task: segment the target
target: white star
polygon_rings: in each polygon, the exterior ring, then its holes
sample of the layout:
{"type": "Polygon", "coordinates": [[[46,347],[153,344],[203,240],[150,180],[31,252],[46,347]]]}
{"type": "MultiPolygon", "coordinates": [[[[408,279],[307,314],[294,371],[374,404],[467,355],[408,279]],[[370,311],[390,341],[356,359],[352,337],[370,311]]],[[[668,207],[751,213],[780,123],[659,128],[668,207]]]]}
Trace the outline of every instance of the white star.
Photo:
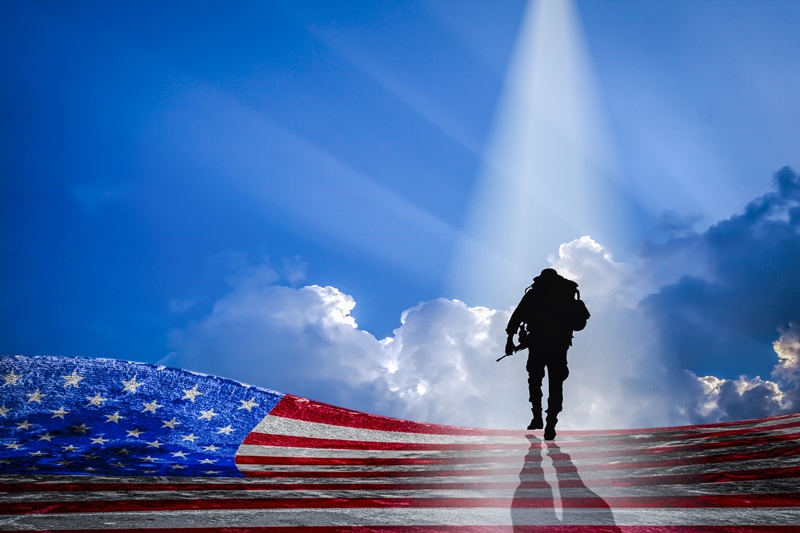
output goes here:
{"type": "Polygon", "coordinates": [[[11,409],[6,408],[4,404],[2,405],[0,405],[0,416],[6,417],[7,413],[11,411],[11,409]]]}
{"type": "Polygon", "coordinates": [[[66,460],[60,460],[62,461],[57,461],[57,464],[61,466],[67,466],[72,463],[71,462],[66,460]]]}
{"type": "Polygon", "coordinates": [[[34,465],[35,466],[28,467],[27,470],[32,471],[37,471],[38,469],[38,467],[34,465]]]}
{"type": "Polygon", "coordinates": [[[149,447],[160,448],[161,445],[162,447],[162,443],[158,442],[158,440],[154,440],[153,442],[149,442],[147,443],[149,447]]]}
{"type": "Polygon", "coordinates": [[[122,463],[118,461],[118,462],[111,465],[116,468],[122,468],[126,466],[122,463]]]}
{"type": "Polygon", "coordinates": [[[152,457],[148,455],[147,457],[142,458],[143,461],[148,462],[154,462],[158,459],[152,457]]]}
{"type": "Polygon", "coordinates": [[[134,375],[134,377],[127,381],[121,381],[124,385],[122,392],[126,391],[131,392],[135,394],[137,391],[137,387],[143,386],[143,383],[137,382],[136,379],[137,375],[134,375]]]}
{"type": "Polygon", "coordinates": [[[15,449],[15,450],[19,449],[23,449],[23,447],[15,441],[13,441],[13,442],[5,444],[7,450],[8,449],[15,449]]]}
{"type": "Polygon", "coordinates": [[[209,475],[219,474],[221,472],[217,471],[213,471],[209,470],[209,471],[204,472],[209,475]]]}
{"type": "Polygon", "coordinates": [[[230,435],[231,432],[235,431],[235,429],[231,427],[230,423],[228,426],[222,428],[218,428],[218,434],[223,434],[230,435]]]}
{"type": "Polygon", "coordinates": [[[84,377],[77,375],[77,369],[75,369],[71,375],[67,376],[62,376],[65,380],[64,386],[66,387],[71,385],[77,388],[79,383],[84,377]]]}
{"type": "Polygon", "coordinates": [[[76,433],[86,433],[92,427],[87,427],[84,423],[79,426],[72,426],[73,431],[76,433]]]}
{"type": "Polygon", "coordinates": [[[183,390],[184,395],[182,399],[185,400],[187,399],[193,402],[194,402],[196,397],[203,394],[197,390],[197,385],[194,385],[192,389],[187,390],[183,390]]]}
{"type": "Polygon", "coordinates": [[[26,394],[29,398],[28,403],[34,402],[39,403],[41,403],[42,398],[43,398],[48,395],[44,394],[41,394],[38,387],[34,393],[26,394]]]}
{"type": "Polygon", "coordinates": [[[107,422],[111,422],[118,423],[120,419],[124,419],[126,417],[121,416],[118,411],[111,415],[103,415],[107,417],[106,423],[107,422]]]}
{"type": "Polygon", "coordinates": [[[255,402],[255,398],[254,397],[249,400],[239,400],[242,404],[241,406],[237,408],[237,410],[246,409],[249,413],[253,407],[255,407],[259,406],[259,404],[255,402]]]}
{"type": "Polygon", "coordinates": [[[45,440],[49,442],[53,437],[49,433],[39,436],[38,440],[45,440]]]}
{"type": "Polygon", "coordinates": [[[115,454],[120,455],[127,455],[131,453],[130,451],[125,448],[123,448],[116,451],[115,454]]]}
{"type": "Polygon", "coordinates": [[[11,462],[10,459],[4,458],[0,458],[0,464],[9,464],[11,462]]]}
{"type": "Polygon", "coordinates": [[[86,466],[85,471],[95,471],[96,469],[92,467],[87,467],[86,466]]]}
{"type": "Polygon", "coordinates": [[[9,385],[15,386],[21,375],[19,375],[15,374],[14,370],[12,369],[9,374],[2,376],[5,381],[6,382],[2,385],[5,386],[11,384],[9,385]]]}
{"type": "Polygon", "coordinates": [[[32,425],[28,423],[27,418],[26,420],[22,422],[17,424],[17,428],[20,429],[28,430],[32,425]]]}
{"type": "Polygon", "coordinates": [[[174,457],[177,457],[186,458],[186,456],[184,452],[182,451],[177,452],[172,453],[173,458],[174,457]]]}
{"type": "Polygon", "coordinates": [[[71,444],[67,446],[62,446],[62,449],[66,451],[73,452],[79,450],[73,445],[71,444]]]}
{"type": "Polygon", "coordinates": [[[33,456],[37,457],[46,455],[46,454],[39,450],[40,451],[33,452],[29,452],[30,455],[33,456]]]}
{"type": "Polygon", "coordinates": [[[212,417],[220,415],[218,413],[214,413],[213,407],[206,411],[202,411],[201,409],[201,416],[197,418],[199,419],[206,419],[210,421],[212,417]]]}
{"type": "Polygon", "coordinates": [[[89,453],[87,454],[83,454],[82,457],[92,460],[99,458],[100,456],[97,455],[93,453],[89,453]]]}
{"type": "Polygon", "coordinates": [[[177,464],[171,466],[172,469],[185,469],[185,466],[177,464]]]}
{"type": "Polygon", "coordinates": [[[203,450],[206,451],[210,451],[214,452],[217,451],[217,447],[216,446],[212,444],[213,445],[205,446],[204,445],[203,450]]]}
{"type": "Polygon", "coordinates": [[[94,444],[100,444],[102,447],[103,444],[109,440],[103,438],[102,436],[97,436],[99,437],[93,438],[91,439],[91,443],[94,444]]]}
{"type": "Polygon", "coordinates": [[[194,439],[195,441],[197,437],[192,434],[194,433],[187,435],[182,437],[182,440],[194,442],[194,439]]]}
{"type": "Polygon", "coordinates": [[[143,403],[144,407],[145,408],[141,411],[144,412],[148,411],[154,413],[155,413],[157,409],[162,407],[164,406],[159,404],[158,405],[157,400],[154,400],[150,403],[143,403]]]}
{"type": "Polygon", "coordinates": [[[102,402],[107,401],[107,398],[103,398],[99,392],[93,397],[87,397],[88,401],[89,399],[89,404],[87,404],[87,407],[91,405],[95,405],[96,406],[101,407],[102,402]]]}
{"type": "Polygon", "coordinates": [[[204,459],[199,461],[202,464],[212,464],[216,462],[216,459],[204,459]]]}
{"type": "Polygon", "coordinates": [[[177,419],[173,418],[171,420],[167,421],[163,421],[163,425],[162,428],[164,427],[168,427],[173,430],[176,426],[181,424],[182,423],[175,420],[177,419]]]}
{"type": "Polygon", "coordinates": [[[50,418],[54,418],[58,417],[64,419],[64,415],[68,414],[71,411],[66,411],[63,406],[57,410],[51,410],[52,414],[54,415],[50,418]]]}
{"type": "Polygon", "coordinates": [[[156,470],[150,469],[146,470],[144,470],[144,473],[156,473],[156,470]]]}
{"type": "Polygon", "coordinates": [[[126,432],[128,437],[132,436],[133,437],[138,438],[140,434],[144,433],[144,431],[137,429],[139,428],[135,428],[132,430],[127,430],[126,432]]]}

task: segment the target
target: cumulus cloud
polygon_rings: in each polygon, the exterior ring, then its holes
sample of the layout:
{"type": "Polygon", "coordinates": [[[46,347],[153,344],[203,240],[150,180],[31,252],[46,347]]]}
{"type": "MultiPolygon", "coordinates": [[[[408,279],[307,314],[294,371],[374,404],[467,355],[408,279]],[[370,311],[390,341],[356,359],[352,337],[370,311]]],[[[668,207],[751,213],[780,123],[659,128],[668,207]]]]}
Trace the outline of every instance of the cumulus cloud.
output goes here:
{"type": "Polygon", "coordinates": [[[696,418],[702,421],[721,421],[757,418],[797,411],[800,407],[800,327],[792,325],[783,331],[778,340],[773,343],[773,349],[777,359],[771,373],[772,380],[765,380],[758,376],[749,378],[743,374],[736,379],[722,379],[712,376],[696,378],[703,386],[703,400],[700,404],[696,418]]]}
{"type": "Polygon", "coordinates": [[[647,272],[680,272],[682,276],[643,299],[639,308],[652,320],[663,357],[686,371],[699,387],[695,389],[696,401],[688,413],[692,421],[701,422],[761,417],[800,409],[798,393],[798,359],[797,326],[800,322],[800,286],[797,282],[797,273],[800,269],[800,177],[786,166],[774,175],[775,190],[750,202],[742,212],[699,232],[682,227],[663,243],[646,245],[641,259],[647,272]]]}
{"type": "MultiPolygon", "coordinates": [[[[767,416],[800,409],[800,286],[795,279],[800,267],[800,178],[787,168],[775,175],[777,190],[750,203],[743,212],[700,233],[672,215],[667,238],[647,245],[640,256],[628,262],[617,261],[609,249],[587,236],[562,244],[548,262],[564,275],[577,281],[592,316],[586,329],[577,334],[569,354],[571,374],[565,385],[565,402],[560,427],[567,429],[642,427],[719,421],[767,416]]],[[[231,281],[231,291],[216,302],[210,315],[171,334],[172,352],[162,363],[227,377],[355,409],[423,421],[469,426],[522,428],[529,419],[524,353],[496,363],[503,350],[504,331],[511,309],[476,308],[457,300],[435,299],[403,311],[392,335],[381,340],[360,328],[351,314],[356,300],[334,287],[278,285],[279,276],[267,266],[241,270],[231,281]]]]}
{"type": "Polygon", "coordinates": [[[686,275],[674,283],[667,284],[643,302],[643,309],[652,316],[659,329],[664,349],[684,367],[700,375],[713,374],[732,379],[743,373],[750,375],[768,375],[775,361],[772,345],[779,329],[791,323],[800,324],[800,284],[796,281],[800,268],[800,178],[787,167],[775,174],[776,190],[749,203],[743,212],[714,225],[704,232],[669,240],[666,244],[646,247],[644,257],[650,265],[657,265],[666,258],[680,256],[683,265],[702,265],[703,274],[686,275]]]}
{"type": "MultiPolygon", "coordinates": [[[[637,369],[632,380],[616,380],[617,390],[634,401],[642,401],[635,391],[637,384],[646,383],[668,407],[646,417],[649,424],[676,420],[699,423],[771,416],[800,409],[800,329],[800,284],[796,283],[800,264],[800,179],[790,168],[783,168],[774,176],[775,190],[749,203],[742,212],[699,232],[694,229],[695,220],[672,213],[665,215],[661,243],[647,243],[640,256],[627,263],[615,262],[610,252],[587,236],[563,245],[549,261],[559,271],[581,283],[586,300],[597,299],[602,315],[583,339],[599,348],[604,359],[615,360],[609,353],[616,339],[624,339],[627,362],[637,369]]],[[[593,390],[587,387],[576,393],[587,395],[593,390]]],[[[635,419],[636,411],[627,414],[635,419]]]]}
{"type": "MultiPolygon", "coordinates": [[[[247,270],[232,280],[232,291],[215,303],[212,314],[171,335],[173,351],[162,363],[224,376],[347,407],[415,420],[470,426],[521,428],[530,420],[524,352],[499,363],[494,360],[502,354],[510,309],[500,310],[469,306],[458,300],[439,299],[423,302],[403,312],[393,335],[382,340],[359,328],[351,314],[356,301],[334,287],[307,286],[299,288],[276,285],[277,276],[268,266],[247,270]]],[[[587,280],[586,300],[594,316],[586,330],[578,334],[570,354],[572,373],[566,384],[565,412],[560,428],[629,427],[681,421],[679,409],[663,399],[669,392],[658,374],[666,372],[650,354],[656,353],[646,326],[635,309],[620,304],[616,294],[601,286],[622,286],[632,268],[614,261],[608,251],[587,237],[563,246],[553,264],[565,269],[570,264],[569,275],[587,280]]]]}
{"type": "Polygon", "coordinates": [[[380,340],[360,329],[350,313],[356,304],[353,298],[335,288],[312,285],[299,288],[276,285],[274,273],[265,265],[233,280],[232,291],[215,303],[212,314],[184,329],[172,331],[171,342],[174,351],[161,363],[211,373],[343,406],[406,418],[462,425],[487,426],[517,425],[526,415],[526,385],[518,367],[494,363],[501,353],[508,313],[479,307],[471,308],[461,301],[441,299],[425,302],[403,312],[393,336],[380,340]]]}
{"type": "Polygon", "coordinates": [[[553,254],[548,257],[548,262],[563,276],[580,282],[583,299],[595,299],[606,305],[615,304],[622,307],[635,307],[644,294],[648,293],[648,287],[645,279],[634,265],[615,261],[612,252],[601,244],[596,242],[589,236],[585,236],[559,246],[558,255],[553,254]]]}

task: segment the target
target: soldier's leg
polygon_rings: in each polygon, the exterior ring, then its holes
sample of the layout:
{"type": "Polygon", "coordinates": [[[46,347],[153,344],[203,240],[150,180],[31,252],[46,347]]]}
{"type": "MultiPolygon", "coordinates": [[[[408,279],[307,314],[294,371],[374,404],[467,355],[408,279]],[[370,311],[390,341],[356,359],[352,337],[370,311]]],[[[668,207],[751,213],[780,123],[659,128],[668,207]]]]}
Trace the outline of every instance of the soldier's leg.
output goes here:
{"type": "Polygon", "coordinates": [[[549,391],[547,415],[547,422],[544,436],[545,440],[552,440],[555,436],[555,427],[557,423],[557,415],[562,411],[563,405],[563,383],[567,378],[569,373],[566,356],[567,348],[556,350],[549,359],[547,367],[549,391]]]}
{"type": "Polygon", "coordinates": [[[533,419],[528,429],[540,429],[543,427],[542,414],[542,392],[541,388],[545,372],[545,366],[542,358],[537,356],[529,352],[529,358],[526,367],[528,373],[529,395],[529,400],[531,404],[533,419]]]}
{"type": "Polygon", "coordinates": [[[563,383],[569,375],[568,367],[565,363],[564,365],[548,365],[548,378],[549,392],[547,414],[547,418],[555,420],[558,414],[562,411],[563,405],[563,383]]]}

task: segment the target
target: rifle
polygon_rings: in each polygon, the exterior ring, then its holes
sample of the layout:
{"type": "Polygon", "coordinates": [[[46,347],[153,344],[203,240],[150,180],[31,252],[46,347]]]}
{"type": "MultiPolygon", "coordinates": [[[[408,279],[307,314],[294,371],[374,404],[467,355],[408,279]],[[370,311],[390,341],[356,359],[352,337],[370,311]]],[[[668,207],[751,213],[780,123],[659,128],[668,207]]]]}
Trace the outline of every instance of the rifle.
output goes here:
{"type": "Polygon", "coordinates": [[[522,350],[528,348],[528,333],[525,327],[525,324],[520,324],[518,336],[519,340],[519,345],[516,345],[513,350],[510,354],[506,354],[497,359],[496,362],[498,362],[506,357],[510,356],[517,352],[522,350]]]}

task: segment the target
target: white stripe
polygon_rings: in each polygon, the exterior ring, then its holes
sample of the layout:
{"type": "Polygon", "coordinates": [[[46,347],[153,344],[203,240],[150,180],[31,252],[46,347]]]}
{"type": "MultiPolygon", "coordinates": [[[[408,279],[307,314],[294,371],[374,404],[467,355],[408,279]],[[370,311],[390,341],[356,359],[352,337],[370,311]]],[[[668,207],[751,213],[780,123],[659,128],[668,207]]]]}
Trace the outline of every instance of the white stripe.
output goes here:
{"type": "Polygon", "coordinates": [[[553,498],[554,490],[558,489],[562,500],[571,498],[652,497],[680,497],[708,495],[765,494],[790,493],[797,490],[798,479],[767,481],[758,481],[680,485],[612,487],[595,487],[559,488],[556,476],[549,475],[544,479],[540,477],[535,481],[546,481],[550,488],[522,489],[518,487],[501,488],[439,489],[434,486],[427,488],[369,490],[365,489],[285,490],[270,490],[268,486],[260,490],[144,491],[107,491],[44,493],[14,493],[3,495],[2,503],[99,501],[136,501],[161,500],[178,501],[190,499],[218,500],[302,499],[307,498],[363,498],[380,499],[403,498],[427,498],[443,500],[451,498],[469,498],[477,501],[487,498],[553,498]]]}
{"type": "MultiPolygon", "coordinates": [[[[800,465],[800,455],[787,458],[780,458],[723,462],[719,463],[639,468],[594,471],[590,469],[580,470],[580,464],[556,461],[557,466],[578,466],[578,472],[574,475],[584,479],[690,474],[754,470],[770,468],[777,468],[800,465]]],[[[278,465],[243,465],[238,465],[243,472],[353,472],[417,472],[421,471],[440,472],[462,471],[469,475],[480,476],[481,471],[491,471],[499,468],[494,465],[439,465],[385,466],[378,467],[368,466],[333,466],[299,465],[294,466],[278,465]]],[[[521,464],[510,464],[501,468],[502,470],[520,468],[521,464]]],[[[280,482],[288,482],[287,479],[295,479],[300,483],[303,478],[281,478],[280,482]]],[[[448,479],[461,479],[463,476],[447,476],[448,479]]],[[[527,463],[532,469],[541,463],[527,463]]],[[[403,478],[404,479],[428,479],[417,477],[403,478]]],[[[362,478],[354,477],[350,480],[359,480],[362,478]]]]}
{"type": "Polygon", "coordinates": [[[447,435],[412,433],[352,428],[343,426],[298,420],[268,415],[250,433],[273,434],[320,439],[328,439],[352,441],[436,444],[496,444],[500,443],[509,444],[527,445],[531,443],[523,436],[487,436],[447,435]]]}
{"type": "MultiPolygon", "coordinates": [[[[551,454],[546,450],[536,447],[526,451],[482,450],[461,451],[457,450],[413,451],[379,450],[336,450],[324,448],[288,448],[248,445],[241,448],[238,458],[281,457],[286,459],[303,458],[326,459],[384,459],[407,460],[434,460],[438,461],[468,458],[480,459],[480,462],[462,462],[458,463],[466,468],[483,465],[494,465],[499,468],[510,467],[523,464],[524,459],[529,459],[528,464],[533,465],[541,462],[537,459],[551,458],[551,454]]],[[[598,457],[581,458],[579,452],[573,452],[569,460],[556,459],[556,465],[563,463],[586,468],[598,465],[619,464],[632,464],[645,462],[674,460],[689,457],[712,457],[753,450],[738,446],[731,448],[712,448],[696,451],[677,450],[673,452],[665,451],[654,454],[638,454],[626,456],[598,457]]],[[[326,468],[332,465],[278,464],[259,465],[272,470],[272,467],[305,471],[315,468],[326,468]]],[[[791,441],[759,447],[759,451],[765,452],[778,448],[784,448],[791,445],[791,441]]],[[[246,462],[237,465],[241,471],[252,471],[246,462]]],[[[388,468],[361,464],[358,468],[375,469],[388,468]]],[[[552,451],[554,455],[563,454],[571,455],[564,449],[552,451]]],[[[584,450],[590,454],[596,450],[584,450]]],[[[437,465],[428,465],[434,469],[437,465]]]]}
{"type": "MultiPolygon", "coordinates": [[[[298,420],[268,415],[253,429],[252,433],[270,434],[310,438],[352,441],[433,444],[490,444],[515,444],[528,447],[532,441],[527,436],[491,436],[443,435],[374,430],[356,428],[298,420]]],[[[703,442],[712,442],[748,438],[749,433],[730,435],[709,440],[704,434],[712,431],[710,429],[673,432],[653,435],[665,439],[658,442],[648,442],[631,435],[609,435],[580,437],[572,436],[560,437],[556,443],[564,450],[570,449],[572,444],[583,442],[594,442],[593,448],[603,448],[604,441],[622,440],[622,443],[606,446],[611,449],[640,448],[687,445],[703,442]],[[696,438],[679,438],[669,439],[669,437],[683,437],[696,434],[696,438]]],[[[762,428],[760,432],[778,435],[798,432],[798,428],[770,429],[775,423],[788,421],[780,420],[751,426],[762,428]]],[[[638,434],[638,437],[648,437],[652,434],[638,434]]],[[[541,442],[537,436],[533,442],[541,442]]],[[[576,447],[576,449],[586,449],[586,447],[576,447]]]]}
{"type": "MultiPolygon", "coordinates": [[[[396,457],[401,458],[451,456],[478,456],[494,454],[511,456],[541,448],[547,449],[540,439],[531,441],[526,438],[518,450],[491,449],[481,450],[359,450],[274,446],[270,445],[242,444],[237,451],[236,456],[320,457],[362,458],[375,457],[396,457]]],[[[695,439],[666,441],[656,443],[637,441],[622,444],[606,445],[599,443],[593,446],[571,446],[569,442],[556,441],[556,452],[580,454],[585,453],[603,453],[617,451],[628,451],[632,452],[663,448],[687,446],[697,444],[720,443],[743,439],[748,436],[735,436],[704,438],[699,436],[695,439]]],[[[798,433],[798,427],[771,431],[766,435],[760,435],[756,437],[786,435],[798,433]]],[[[791,441],[772,444],[778,446],[789,444],[791,441]]],[[[450,441],[442,441],[441,444],[456,444],[450,441]]],[[[793,441],[800,443],[800,436],[793,441]]],[[[743,449],[743,445],[732,449],[743,449]]],[[[702,452],[713,452],[714,448],[702,452]]]]}
{"type": "Polygon", "coordinates": [[[5,530],[38,529],[105,529],[130,528],[171,529],[196,527],[236,527],[356,525],[414,526],[437,525],[489,525],[500,526],[523,525],[650,525],[699,526],[708,525],[751,526],[791,525],[800,523],[800,508],[732,508],[710,509],[614,509],[563,509],[563,521],[557,520],[553,509],[504,509],[498,508],[476,509],[472,508],[454,509],[395,508],[391,509],[328,509],[209,511],[172,511],[158,514],[145,512],[115,513],[92,513],[12,516],[0,514],[0,527],[5,530]]]}

